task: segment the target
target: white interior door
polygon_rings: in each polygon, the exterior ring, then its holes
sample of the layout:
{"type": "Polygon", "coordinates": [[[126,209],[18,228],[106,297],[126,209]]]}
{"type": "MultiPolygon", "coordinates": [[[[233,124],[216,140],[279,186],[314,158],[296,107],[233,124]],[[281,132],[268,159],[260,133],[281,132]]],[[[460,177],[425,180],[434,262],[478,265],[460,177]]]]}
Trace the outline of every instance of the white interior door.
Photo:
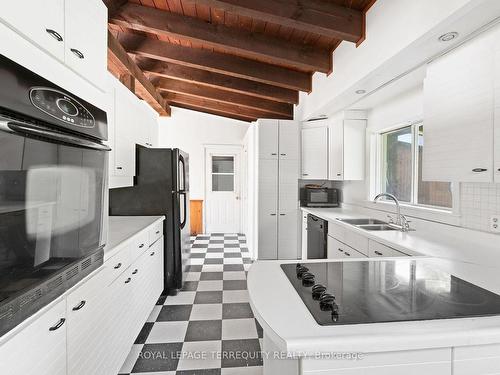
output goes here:
{"type": "Polygon", "coordinates": [[[228,148],[220,146],[216,148],[207,148],[205,153],[206,165],[206,179],[205,229],[207,233],[237,233],[241,232],[241,188],[240,182],[241,174],[241,148],[232,147],[228,148]]]}

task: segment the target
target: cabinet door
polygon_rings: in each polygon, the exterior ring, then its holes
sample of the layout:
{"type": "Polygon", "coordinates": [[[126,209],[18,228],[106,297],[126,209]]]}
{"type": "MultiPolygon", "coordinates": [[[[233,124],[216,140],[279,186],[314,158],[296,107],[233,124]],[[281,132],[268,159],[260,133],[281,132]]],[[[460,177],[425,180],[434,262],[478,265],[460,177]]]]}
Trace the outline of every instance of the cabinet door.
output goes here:
{"type": "Polygon", "coordinates": [[[302,212],[302,223],[301,244],[301,249],[302,259],[307,259],[307,213],[303,211],[302,212]]]}
{"type": "Polygon", "coordinates": [[[491,47],[493,43],[491,33],[485,33],[435,61],[428,66],[424,87],[424,121],[425,143],[423,150],[423,179],[430,181],[489,182],[493,181],[493,146],[494,88],[491,81],[494,74],[494,59],[491,47]]]}
{"type": "Polygon", "coordinates": [[[32,1],[28,3],[16,1],[3,4],[0,14],[0,18],[28,39],[60,60],[64,62],[64,45],[65,41],[64,18],[64,0],[46,0],[42,1],[32,1]]]}
{"type": "Polygon", "coordinates": [[[277,237],[278,229],[277,225],[278,207],[278,160],[262,159],[259,162],[258,203],[258,255],[259,259],[277,259],[277,237]]]}
{"type": "Polygon", "coordinates": [[[299,259],[300,257],[298,249],[298,238],[299,216],[299,211],[296,207],[295,209],[284,210],[280,210],[278,221],[278,259],[299,259]]]}
{"type": "Polygon", "coordinates": [[[302,179],[328,179],[328,131],[327,127],[319,127],[317,128],[308,128],[302,129],[302,179]]]}
{"type": "Polygon", "coordinates": [[[108,339],[108,332],[114,323],[114,317],[107,313],[109,310],[107,306],[108,301],[107,288],[103,287],[106,283],[106,272],[100,271],[74,291],[67,296],[67,344],[68,374],[77,375],[79,374],[84,375],[98,373],[104,367],[108,357],[108,352],[109,346],[101,344],[108,339]]]}
{"type": "Polygon", "coordinates": [[[300,151],[299,134],[299,130],[297,122],[293,121],[279,120],[279,155],[280,159],[287,159],[298,160],[300,151]]]}
{"type": "Polygon", "coordinates": [[[66,300],[63,299],[37,318],[9,340],[0,346],[0,374],[19,375],[66,375],[66,324],[65,320],[66,316],[66,300]]]}
{"type": "Polygon", "coordinates": [[[344,128],[342,120],[333,120],[329,127],[329,138],[328,136],[329,144],[329,180],[343,181],[344,177],[344,128]]]}
{"type": "Polygon", "coordinates": [[[356,180],[365,180],[365,165],[366,143],[366,120],[343,120],[343,179],[351,181],[356,180]]]}
{"type": "Polygon", "coordinates": [[[278,159],[278,145],[279,140],[278,135],[279,129],[277,120],[258,120],[258,155],[259,159],[278,159]]]}
{"type": "Polygon", "coordinates": [[[105,89],[107,66],[107,10],[102,1],[96,0],[65,0],[65,33],[66,37],[65,44],[65,63],[82,76],[98,87],[105,89]]]}

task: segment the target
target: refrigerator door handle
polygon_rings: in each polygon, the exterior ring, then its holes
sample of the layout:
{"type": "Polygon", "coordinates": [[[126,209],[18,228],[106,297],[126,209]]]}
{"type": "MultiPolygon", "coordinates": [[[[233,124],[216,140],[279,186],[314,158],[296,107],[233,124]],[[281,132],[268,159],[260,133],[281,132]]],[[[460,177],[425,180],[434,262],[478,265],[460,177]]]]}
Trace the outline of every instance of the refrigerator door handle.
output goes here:
{"type": "Polygon", "coordinates": [[[180,224],[180,228],[182,229],[185,227],[187,219],[187,194],[184,192],[179,192],[179,196],[183,196],[183,207],[184,205],[183,214],[184,214],[180,224]]]}

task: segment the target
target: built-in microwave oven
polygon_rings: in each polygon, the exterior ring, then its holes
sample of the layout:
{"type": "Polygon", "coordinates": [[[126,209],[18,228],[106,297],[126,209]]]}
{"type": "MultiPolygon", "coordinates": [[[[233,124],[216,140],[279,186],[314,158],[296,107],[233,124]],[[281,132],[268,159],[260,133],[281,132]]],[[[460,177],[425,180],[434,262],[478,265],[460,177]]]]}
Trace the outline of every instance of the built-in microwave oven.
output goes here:
{"type": "Polygon", "coordinates": [[[339,207],[339,194],[338,189],[332,188],[319,188],[305,187],[301,189],[300,197],[302,207],[339,207]]]}
{"type": "Polygon", "coordinates": [[[0,54],[0,166],[0,336],[54,299],[102,264],[106,234],[108,185],[107,181],[108,147],[103,143],[107,136],[107,117],[105,112],[73,94],[39,76],[0,54]]]}

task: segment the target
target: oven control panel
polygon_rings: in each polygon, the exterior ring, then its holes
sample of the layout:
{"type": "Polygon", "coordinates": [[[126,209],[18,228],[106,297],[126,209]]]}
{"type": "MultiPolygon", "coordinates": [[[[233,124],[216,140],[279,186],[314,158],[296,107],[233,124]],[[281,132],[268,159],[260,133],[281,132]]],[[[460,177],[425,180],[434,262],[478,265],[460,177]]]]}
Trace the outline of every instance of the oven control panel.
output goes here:
{"type": "Polygon", "coordinates": [[[31,102],[36,108],[53,117],[68,124],[80,127],[89,128],[93,128],[95,125],[95,120],[90,111],[83,106],[80,102],[63,92],[51,88],[35,87],[30,90],[30,98],[31,102]]]}

